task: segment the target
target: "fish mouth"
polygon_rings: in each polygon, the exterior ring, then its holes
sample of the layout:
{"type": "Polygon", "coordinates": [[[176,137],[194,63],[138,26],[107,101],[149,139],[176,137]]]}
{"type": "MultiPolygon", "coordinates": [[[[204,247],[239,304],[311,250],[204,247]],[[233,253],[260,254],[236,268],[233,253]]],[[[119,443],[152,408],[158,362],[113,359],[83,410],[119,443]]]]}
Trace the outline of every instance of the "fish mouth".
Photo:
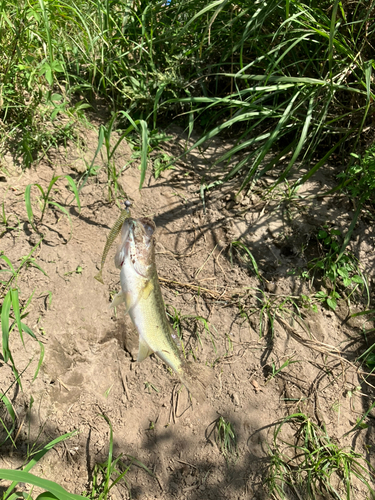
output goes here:
{"type": "Polygon", "coordinates": [[[156,229],[155,223],[150,219],[146,217],[142,217],[137,219],[130,219],[126,220],[127,226],[123,228],[125,238],[123,239],[124,249],[124,258],[129,259],[135,272],[144,278],[148,278],[149,270],[150,266],[153,264],[154,252],[154,240],[153,236],[156,229]]]}
{"type": "Polygon", "coordinates": [[[138,225],[139,224],[142,226],[145,234],[146,238],[151,239],[156,229],[156,226],[154,222],[150,219],[146,217],[142,217],[138,219],[134,219],[134,223],[138,225]]]}

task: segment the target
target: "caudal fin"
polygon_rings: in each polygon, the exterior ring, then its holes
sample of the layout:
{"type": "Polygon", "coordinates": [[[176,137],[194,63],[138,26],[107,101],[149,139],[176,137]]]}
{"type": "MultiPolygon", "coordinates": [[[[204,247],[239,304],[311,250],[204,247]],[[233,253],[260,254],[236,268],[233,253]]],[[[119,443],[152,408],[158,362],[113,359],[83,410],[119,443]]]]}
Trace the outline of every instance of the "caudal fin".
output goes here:
{"type": "Polygon", "coordinates": [[[185,362],[180,374],[180,377],[182,382],[188,390],[199,402],[203,402],[206,398],[206,389],[212,382],[214,375],[213,369],[205,365],[193,362],[185,362]]]}

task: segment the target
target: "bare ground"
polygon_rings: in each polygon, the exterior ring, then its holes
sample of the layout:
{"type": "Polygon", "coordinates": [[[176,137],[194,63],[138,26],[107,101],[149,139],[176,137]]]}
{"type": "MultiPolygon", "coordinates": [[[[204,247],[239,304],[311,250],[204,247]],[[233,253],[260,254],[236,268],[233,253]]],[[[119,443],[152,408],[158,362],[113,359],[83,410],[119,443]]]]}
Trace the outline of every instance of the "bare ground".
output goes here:
{"type": "MultiPolygon", "coordinates": [[[[301,190],[302,197],[286,203],[280,192],[263,201],[261,191],[234,200],[232,184],[205,194],[205,206],[200,195],[200,176],[222,151],[220,141],[213,141],[204,152],[192,154],[156,180],[149,174],[142,192],[138,191],[140,172],[134,165],[124,170],[119,182],[133,202],[132,215],[153,217],[157,226],[157,266],[167,309],[182,316],[182,332],[186,357],[214,366],[214,380],[202,405],[190,400],[186,391],[160,360],[154,356],[136,364],[137,339],[129,319],[119,307],[115,314],[109,308],[111,296],[119,290],[119,274],[113,263],[114,247],[111,251],[103,274],[105,286],[94,280],[108,233],[120,211],[114,203],[107,203],[107,178],[102,157],[95,162],[103,168],[82,188],[80,214],[63,178],[57,182],[51,196],[69,209],[74,230],[71,238],[68,218],[57,211],[49,210],[39,228],[44,235],[42,242],[27,221],[24,197],[25,186],[38,181],[45,189],[53,175],[69,174],[75,177],[85,158],[90,162],[97,145],[97,132],[85,131],[85,147],[58,151],[29,171],[5,176],[0,187],[11,230],[3,226],[1,249],[16,267],[33,249],[32,258],[48,275],[44,275],[32,262],[22,268],[17,281],[22,305],[32,296],[24,322],[31,328],[46,351],[40,372],[34,381],[41,346],[26,334],[24,347],[16,331],[12,333],[10,345],[17,369],[22,373],[22,389],[17,385],[9,363],[0,362],[0,389],[11,401],[16,412],[15,447],[7,441],[1,448],[0,467],[15,469],[44,443],[76,429],[78,433],[46,454],[31,472],[57,482],[71,492],[80,494],[91,489],[95,465],[108,458],[109,427],[102,415],[107,416],[113,428],[114,454],[128,464],[133,456],[154,473],[154,477],[138,463],[133,464],[126,476],[128,488],[123,481],[111,490],[112,498],[209,499],[269,498],[265,480],[276,422],[300,410],[325,427],[331,438],[341,446],[351,446],[370,461],[374,443],[373,419],[368,419],[369,428],[345,436],[372,401],[373,392],[354,360],[365,348],[362,317],[348,319],[348,305],[343,300],[334,314],[318,304],[318,313],[301,308],[302,322],[293,321],[285,309],[293,309],[290,298],[309,293],[308,283],[292,271],[306,268],[306,261],[317,251],[316,232],[326,221],[347,229],[355,208],[344,198],[305,198],[331,186],[330,169],[317,176],[301,190]],[[237,436],[238,456],[226,462],[215,441],[214,423],[221,415],[232,424],[237,436]],[[251,251],[258,263],[261,282],[250,264],[241,259],[231,243],[240,239],[251,251]],[[296,360],[271,379],[272,365],[279,367],[288,359],[296,360]],[[209,323],[208,332],[197,316],[209,323]]],[[[362,217],[353,236],[352,248],[372,282],[374,228],[362,217]]],[[[174,138],[166,148],[172,154],[180,153],[186,141],[181,131],[173,129],[174,138]]],[[[117,168],[126,164],[132,153],[123,143],[116,156],[117,168]]],[[[360,482],[352,482],[356,499],[366,499],[366,493],[360,482]]],[[[286,424],[283,437],[292,441],[296,429],[286,424]]],[[[352,310],[363,310],[364,304],[352,305],[352,310]]],[[[32,191],[37,213],[37,189],[32,191]]],[[[19,485],[18,491],[29,490],[28,485],[19,485]]],[[[263,191],[271,179],[264,179],[263,191]]],[[[2,271],[8,267],[1,261],[2,271]]]]}

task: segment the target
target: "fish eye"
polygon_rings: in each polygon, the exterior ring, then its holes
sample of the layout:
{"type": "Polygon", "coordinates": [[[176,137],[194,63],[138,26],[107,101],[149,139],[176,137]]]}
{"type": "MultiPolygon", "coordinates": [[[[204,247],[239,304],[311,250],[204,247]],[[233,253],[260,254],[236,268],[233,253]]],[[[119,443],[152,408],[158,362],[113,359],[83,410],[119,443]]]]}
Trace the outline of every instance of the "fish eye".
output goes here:
{"type": "Polygon", "coordinates": [[[125,208],[130,208],[132,204],[130,200],[125,200],[124,204],[125,206],[125,208]]]}

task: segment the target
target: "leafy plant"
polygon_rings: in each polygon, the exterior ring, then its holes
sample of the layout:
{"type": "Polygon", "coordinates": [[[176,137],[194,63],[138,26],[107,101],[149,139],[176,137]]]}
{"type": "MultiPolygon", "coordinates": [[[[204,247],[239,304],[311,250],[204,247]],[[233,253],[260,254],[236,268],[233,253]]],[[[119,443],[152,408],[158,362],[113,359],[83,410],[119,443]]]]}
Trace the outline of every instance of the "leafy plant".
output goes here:
{"type": "Polygon", "coordinates": [[[108,418],[104,415],[100,415],[108,424],[110,429],[108,459],[103,463],[99,463],[95,464],[93,472],[92,488],[91,491],[85,493],[85,498],[89,498],[93,500],[102,500],[107,499],[110,494],[111,489],[121,481],[124,481],[128,489],[129,487],[125,478],[126,475],[132,465],[136,465],[144,470],[152,477],[156,479],[155,474],[151,471],[141,462],[134,457],[128,455],[124,455],[130,460],[130,464],[125,465],[123,459],[124,454],[120,454],[117,458],[113,458],[113,433],[112,426],[108,418]]]}
{"type": "Polygon", "coordinates": [[[317,238],[322,255],[309,262],[310,273],[314,276],[319,272],[323,277],[324,282],[330,290],[326,291],[323,290],[316,292],[315,297],[322,302],[327,304],[331,309],[335,310],[337,306],[337,300],[343,296],[349,301],[351,297],[360,286],[368,288],[365,278],[359,267],[358,261],[353,254],[349,251],[342,252],[342,243],[344,239],[341,233],[341,231],[324,226],[318,233],[317,238]]]}
{"type": "Polygon", "coordinates": [[[172,163],[172,158],[169,154],[165,153],[159,153],[153,160],[153,167],[154,171],[155,179],[158,179],[161,173],[166,170],[169,169],[174,168],[173,164],[172,163]]]}
{"type": "Polygon", "coordinates": [[[233,425],[221,415],[213,424],[213,428],[207,436],[208,440],[213,433],[215,441],[221,452],[227,461],[234,460],[238,457],[237,442],[237,437],[235,433],[233,425]]]}
{"type": "Polygon", "coordinates": [[[358,198],[362,201],[365,201],[369,199],[375,190],[375,144],[373,144],[366,151],[362,157],[356,153],[351,153],[351,156],[355,164],[348,167],[346,171],[339,174],[338,178],[342,179],[342,188],[348,191],[352,197],[358,198]]]}
{"type": "Polygon", "coordinates": [[[72,494],[68,492],[58,484],[52,481],[37,477],[29,472],[43,457],[49,450],[53,449],[55,445],[70,438],[76,434],[76,431],[74,431],[63,435],[44,445],[42,449],[35,453],[31,460],[24,466],[22,470],[16,470],[0,469],[0,479],[10,480],[12,483],[3,494],[3,500],[11,500],[18,497],[14,492],[18,483],[28,483],[46,490],[47,493],[38,494],[37,500],[47,499],[51,500],[56,498],[60,500],[83,500],[81,496],[72,494]]]}
{"type": "Polygon", "coordinates": [[[352,477],[359,479],[366,488],[369,494],[374,498],[375,492],[370,484],[374,477],[374,468],[362,456],[349,447],[343,448],[331,440],[326,431],[313,422],[305,413],[296,413],[285,418],[275,428],[272,448],[269,449],[270,464],[268,472],[267,481],[272,498],[288,500],[287,489],[292,490],[301,498],[314,500],[319,496],[341,500],[355,499],[357,494],[353,492],[352,477]],[[286,423],[296,427],[296,443],[285,442],[280,436],[282,429],[286,423]]]}
{"type": "Polygon", "coordinates": [[[33,186],[37,187],[41,195],[40,201],[41,213],[38,223],[39,226],[42,222],[46,211],[49,207],[54,207],[64,214],[68,218],[72,233],[72,223],[70,215],[66,208],[59,203],[53,200],[51,195],[51,191],[53,187],[60,178],[65,178],[73,192],[79,209],[81,208],[78,189],[73,179],[68,175],[62,175],[58,176],[54,176],[51,180],[46,191],[43,188],[39,183],[30,184],[26,187],[25,194],[25,201],[28,219],[31,225],[36,232],[39,232],[34,222],[34,215],[31,200],[31,190],[33,186]]]}

